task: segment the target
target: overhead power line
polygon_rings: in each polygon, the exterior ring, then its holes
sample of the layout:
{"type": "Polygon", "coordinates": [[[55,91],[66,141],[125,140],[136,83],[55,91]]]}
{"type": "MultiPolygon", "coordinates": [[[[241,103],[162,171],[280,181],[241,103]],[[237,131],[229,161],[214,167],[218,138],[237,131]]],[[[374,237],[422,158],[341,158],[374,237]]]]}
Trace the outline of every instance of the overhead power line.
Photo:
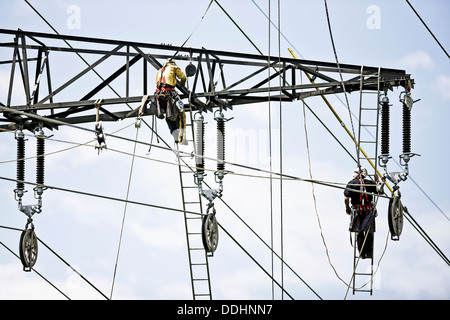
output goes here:
{"type": "Polygon", "coordinates": [[[433,33],[428,26],[421,17],[412,5],[408,0],[406,0],[406,1],[410,7],[422,23],[434,39],[443,51],[447,56],[450,60],[450,56],[449,54],[442,45],[437,38],[433,33]]]}
{"type": "MultiPolygon", "coordinates": [[[[425,196],[448,221],[450,221],[450,219],[438,205],[427,193],[413,178],[410,174],[409,179],[414,183],[425,196]]],[[[325,124],[312,110],[309,106],[305,103],[310,112],[311,112],[322,125],[333,137],[341,146],[353,160],[357,163],[357,159],[348,151],[336,137],[325,124]]],[[[271,25],[277,28],[276,24],[272,21],[268,15],[264,12],[260,6],[258,6],[254,0],[251,0],[258,9],[269,21],[271,25]]],[[[279,32],[283,37],[291,46],[299,55],[303,60],[303,56],[283,33],[280,29],[279,32]]],[[[346,107],[345,102],[338,96],[335,97],[340,101],[342,105],[346,107]]],[[[359,120],[357,116],[352,112],[353,117],[357,120],[359,120]]],[[[396,159],[392,159],[396,164],[400,166],[400,165],[396,159]]],[[[322,96],[325,102],[329,105],[329,103],[324,96],[322,96]]],[[[291,50],[288,48],[292,55],[296,58],[293,54],[291,50]]],[[[332,110],[336,117],[338,115],[332,110]]],[[[367,132],[371,135],[373,133],[367,132]]],[[[343,125],[342,121],[339,122],[343,125]]]]}
{"type": "MultiPolygon", "coordinates": [[[[50,24],[29,2],[25,0],[28,5],[47,23],[52,29],[55,33],[59,34],[58,33],[50,24]]],[[[212,0],[211,0],[205,13],[202,18],[202,20],[204,16],[208,10],[212,2],[212,0]]],[[[89,65],[82,57],[78,54],[81,59],[87,64],[89,65]]],[[[102,78],[98,73],[93,70],[98,76],[102,79],[102,78]]],[[[114,89],[108,85],[111,89],[112,90],[118,95],[116,91],[114,91],[114,89]]],[[[283,259],[282,260],[283,264],[285,264],[287,265],[283,259]]],[[[166,142],[162,139],[164,143],[168,146],[166,142]]],[[[66,42],[69,46],[70,48],[70,44],[66,42]]],[[[153,128],[149,128],[152,130],[153,132],[153,128]]],[[[171,150],[174,152],[175,152],[172,148],[171,150]]],[[[190,35],[187,40],[185,42],[190,38],[190,35]]],[[[309,286],[308,287],[312,290],[309,286]]],[[[147,126],[149,125],[147,124],[146,124],[147,126]]],[[[302,281],[304,280],[302,279],[301,279],[302,281]]],[[[137,142],[136,140],[135,143],[137,142]]],[[[294,273],[297,275],[295,272],[294,273]]]]}
{"type": "MultiPolygon", "coordinates": [[[[348,185],[343,183],[330,182],[318,180],[307,179],[290,175],[284,173],[276,172],[238,163],[226,161],[223,162],[229,165],[239,167],[245,169],[251,170],[266,174],[270,174],[278,176],[281,180],[282,179],[294,180],[313,183],[335,188],[344,189],[346,188],[338,185],[348,185]]],[[[42,121],[59,125],[66,125],[81,130],[95,133],[95,130],[71,124],[58,120],[46,118],[35,114],[23,112],[0,105],[0,110],[2,110],[13,113],[26,116],[32,118],[42,121]]],[[[155,145],[145,142],[134,139],[116,135],[114,134],[106,134],[106,136],[134,143],[136,142],[140,144],[157,148],[168,151],[172,151],[178,156],[182,155],[195,156],[201,156],[194,153],[173,150],[172,148],[155,145]]],[[[214,158],[203,156],[206,159],[216,161],[219,159],[214,158]]],[[[261,175],[259,178],[263,178],[261,175]]]]}
{"type": "MultiPolygon", "coordinates": [[[[40,273],[34,268],[31,269],[40,277],[54,288],[65,297],[70,300],[70,298],[63,292],[50,281],[40,273]]],[[[12,250],[6,245],[2,242],[0,240],[0,245],[1,245],[12,254],[17,258],[20,259],[20,257],[12,250]]],[[[10,228],[1,226],[3,228],[13,229],[14,228],[10,228]]]]}
{"type": "MultiPolygon", "coordinates": [[[[419,233],[441,257],[448,265],[448,260],[446,256],[442,252],[434,243],[425,232],[421,232],[422,228],[419,225],[412,217],[408,212],[404,212],[407,219],[419,233]],[[410,221],[413,219],[414,223],[410,221]]],[[[262,54],[260,50],[257,47],[233,19],[229,15],[221,6],[221,8],[224,12],[232,21],[236,26],[251,43],[258,51],[262,54]]],[[[445,217],[449,220],[449,219],[446,215],[428,195],[414,180],[413,182],[422,192],[445,217]]],[[[252,1],[257,7],[264,15],[275,28],[277,27],[257,4],[252,0],[252,1]]],[[[308,108],[324,126],[329,131],[328,129],[312,111],[307,105],[308,108]]],[[[326,4],[326,0],[324,0],[327,13],[328,22],[329,22],[328,11],[326,4]]],[[[346,149],[342,146],[347,153],[356,161],[357,161],[346,149]]],[[[287,38],[283,35],[287,42],[290,43],[287,38]]],[[[329,30],[331,36],[331,28],[329,25],[329,30]]],[[[281,35],[281,30],[278,30],[281,35]]],[[[352,119],[351,114],[349,119],[352,119]]],[[[431,32],[428,27],[426,28],[431,32]]],[[[343,105],[344,103],[340,100],[343,105]]],[[[296,49],[297,53],[299,51],[296,49]]],[[[334,42],[333,47],[334,49],[334,42]]]]}
{"type": "MultiPolygon", "coordinates": [[[[283,176],[282,172],[280,172],[279,175],[282,176],[283,176]]],[[[134,141],[136,144],[137,140],[137,139],[135,139],[134,141]]],[[[220,6],[216,0],[215,2],[220,6]]],[[[252,167],[247,167],[249,169],[252,167]]],[[[271,170],[270,173],[272,174],[271,170]]],[[[28,3],[26,0],[25,1],[28,3]]],[[[249,40],[251,41],[250,38],[249,40]]],[[[254,169],[253,167],[252,169],[254,169]]],[[[259,170],[258,168],[257,170],[259,170]]],[[[212,2],[212,1],[211,0],[211,2],[212,2]]],[[[409,2],[408,1],[408,3],[409,3],[409,2]]],[[[210,2],[210,4],[211,4],[211,3],[210,2]]],[[[30,6],[31,6],[31,5],[30,4],[30,6]]],[[[209,6],[208,7],[209,9],[209,6]]],[[[33,7],[33,9],[34,9],[34,8],[33,7]]],[[[231,17],[230,18],[231,20],[231,17]]],[[[419,16],[419,18],[420,18],[420,17],[419,16]]],[[[239,28],[239,27],[238,26],[238,28],[239,28]]],[[[56,32],[56,31],[55,30],[55,32],[56,32]]],[[[444,49],[444,51],[445,51],[445,50],[444,49]]],[[[447,55],[448,55],[448,54],[447,53],[447,55]]],[[[173,151],[173,150],[172,149],[172,151],[173,151]]],[[[245,250],[244,249],[244,251],[245,251],[245,250]]]]}
{"type": "MultiPolygon", "coordinates": [[[[65,264],[76,273],[94,289],[99,293],[105,298],[108,299],[106,295],[105,295],[93,284],[73,267],[66,261],[57,253],[41,239],[37,237],[38,241],[42,244],[52,253],[65,264]]],[[[31,268],[32,270],[53,287],[60,293],[68,299],[70,300],[70,298],[50,281],[40,273],[34,268],[31,268]]],[[[10,249],[10,248],[0,241],[0,244],[3,246],[11,253],[19,259],[20,259],[15,252],[10,249]]],[[[24,231],[21,229],[3,226],[0,226],[0,228],[8,229],[18,231],[24,231]]]]}

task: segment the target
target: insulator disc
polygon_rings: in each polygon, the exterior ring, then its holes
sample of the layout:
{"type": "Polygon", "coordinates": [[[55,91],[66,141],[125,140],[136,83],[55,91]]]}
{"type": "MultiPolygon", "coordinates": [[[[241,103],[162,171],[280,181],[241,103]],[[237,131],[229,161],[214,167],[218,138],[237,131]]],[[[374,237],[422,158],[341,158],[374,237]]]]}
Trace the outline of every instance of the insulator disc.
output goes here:
{"type": "Polygon", "coordinates": [[[197,120],[196,137],[196,162],[197,172],[204,172],[204,149],[205,145],[204,138],[204,121],[202,120],[197,120]]]}
{"type": "Polygon", "coordinates": [[[45,140],[41,138],[37,138],[37,148],[36,169],[36,183],[42,185],[44,184],[44,172],[45,156],[44,158],[45,150],[45,140]]]}
{"type": "Polygon", "coordinates": [[[403,153],[411,153],[411,113],[410,109],[405,105],[407,104],[403,104],[403,153]]]}
{"type": "Polygon", "coordinates": [[[381,154],[384,155],[388,155],[389,153],[389,138],[390,112],[390,108],[388,103],[384,103],[382,104],[381,115],[381,154]]]}
{"type": "Polygon", "coordinates": [[[27,229],[22,232],[20,239],[19,248],[21,263],[22,261],[24,271],[31,271],[31,269],[35,264],[37,259],[38,251],[38,246],[37,237],[33,229],[27,229]]]}
{"type": "Polygon", "coordinates": [[[218,158],[217,165],[217,170],[222,172],[225,168],[224,159],[225,161],[225,123],[224,119],[217,119],[217,160],[218,158]]]}
{"type": "MultiPolygon", "coordinates": [[[[25,142],[24,137],[18,137],[17,140],[17,180],[24,181],[25,177],[25,159],[24,161],[25,155],[25,142]]],[[[24,183],[20,182],[17,182],[17,189],[19,189],[23,190],[24,188],[24,183]]]]}

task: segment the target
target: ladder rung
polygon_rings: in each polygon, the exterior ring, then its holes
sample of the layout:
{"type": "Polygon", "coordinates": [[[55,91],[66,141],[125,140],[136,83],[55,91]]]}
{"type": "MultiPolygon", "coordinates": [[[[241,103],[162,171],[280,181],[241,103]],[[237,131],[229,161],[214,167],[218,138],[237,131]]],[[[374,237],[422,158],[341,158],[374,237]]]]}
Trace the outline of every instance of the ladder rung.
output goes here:
{"type": "Polygon", "coordinates": [[[204,248],[187,248],[190,250],[204,250],[204,248]]]}
{"type": "Polygon", "coordinates": [[[362,107],[359,109],[364,110],[371,110],[375,111],[379,109],[377,108],[368,108],[362,107]]]}
{"type": "Polygon", "coordinates": [[[366,290],[360,289],[354,289],[355,293],[356,291],[359,292],[365,292],[372,293],[372,290],[364,289],[366,290]]]}
{"type": "Polygon", "coordinates": [[[198,201],[187,201],[183,203],[187,204],[200,204],[200,202],[198,201]]]}
{"type": "Polygon", "coordinates": [[[376,124],[361,124],[362,127],[375,127],[378,125],[376,124]]]}
{"type": "Polygon", "coordinates": [[[376,141],[372,141],[365,140],[361,141],[359,142],[361,143],[376,143],[376,141]]]}
{"type": "Polygon", "coordinates": [[[198,278],[194,279],[191,280],[195,281],[209,281],[209,279],[207,278],[198,278]]]}
{"type": "Polygon", "coordinates": [[[200,217],[186,217],[186,219],[203,219],[200,217]]]}
{"type": "Polygon", "coordinates": [[[191,233],[193,232],[188,232],[188,235],[199,235],[203,234],[201,232],[197,232],[191,233]]]}
{"type": "Polygon", "coordinates": [[[364,157],[361,157],[361,160],[374,160],[375,162],[376,158],[372,157],[366,157],[368,158],[364,157]]]}
{"type": "Polygon", "coordinates": [[[378,91],[361,91],[361,93],[366,94],[378,94],[378,91]]]}
{"type": "Polygon", "coordinates": [[[197,186],[183,186],[184,189],[193,189],[193,188],[197,189],[199,187],[197,186]]]}

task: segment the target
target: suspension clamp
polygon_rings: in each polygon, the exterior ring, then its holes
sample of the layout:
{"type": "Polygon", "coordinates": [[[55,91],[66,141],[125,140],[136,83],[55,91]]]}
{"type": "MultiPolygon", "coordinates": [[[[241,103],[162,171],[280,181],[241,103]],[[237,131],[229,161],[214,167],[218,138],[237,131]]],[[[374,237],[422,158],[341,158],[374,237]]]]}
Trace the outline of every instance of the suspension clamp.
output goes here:
{"type": "Polygon", "coordinates": [[[98,155],[100,152],[100,150],[105,149],[107,148],[106,143],[106,139],[104,133],[102,122],[99,119],[99,110],[103,99],[97,99],[94,104],[96,107],[96,116],[95,133],[97,140],[97,144],[95,145],[95,149],[98,149],[98,155]]]}

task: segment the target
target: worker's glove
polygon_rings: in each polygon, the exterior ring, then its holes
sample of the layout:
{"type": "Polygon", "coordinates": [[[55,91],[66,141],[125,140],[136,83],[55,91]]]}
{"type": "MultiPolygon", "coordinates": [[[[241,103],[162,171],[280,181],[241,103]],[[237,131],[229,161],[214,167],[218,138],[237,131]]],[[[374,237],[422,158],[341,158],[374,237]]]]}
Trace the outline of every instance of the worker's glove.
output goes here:
{"type": "Polygon", "coordinates": [[[380,193],[384,193],[383,189],[384,185],[384,183],[380,182],[379,181],[376,185],[376,192],[380,194],[380,193]]]}

